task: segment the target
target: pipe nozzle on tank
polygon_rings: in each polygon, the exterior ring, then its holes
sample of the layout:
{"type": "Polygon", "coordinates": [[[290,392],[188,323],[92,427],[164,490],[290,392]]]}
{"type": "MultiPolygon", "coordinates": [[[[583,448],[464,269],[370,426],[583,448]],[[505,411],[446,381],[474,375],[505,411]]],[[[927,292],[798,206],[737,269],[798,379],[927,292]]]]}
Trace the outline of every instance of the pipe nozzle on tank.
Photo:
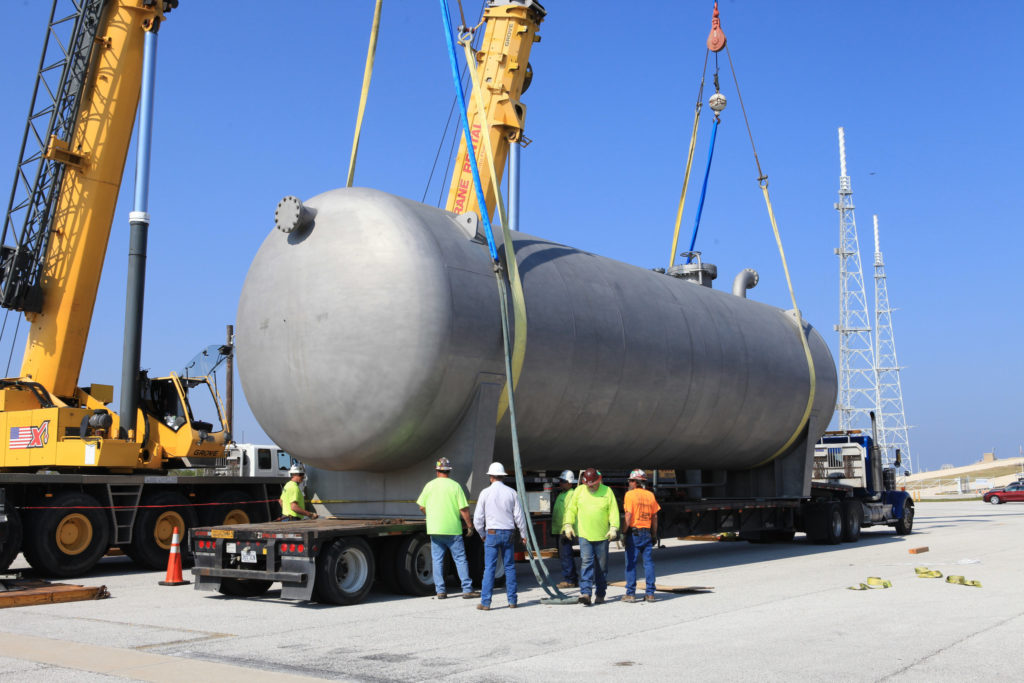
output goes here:
{"type": "Polygon", "coordinates": [[[754,288],[759,283],[759,275],[755,270],[748,268],[740,272],[734,279],[732,290],[733,295],[738,296],[742,298],[746,298],[746,290],[754,288]]]}
{"type": "Polygon", "coordinates": [[[299,198],[290,195],[280,199],[275,212],[275,227],[287,234],[297,229],[304,228],[312,222],[316,214],[315,210],[304,206],[299,198]]]}

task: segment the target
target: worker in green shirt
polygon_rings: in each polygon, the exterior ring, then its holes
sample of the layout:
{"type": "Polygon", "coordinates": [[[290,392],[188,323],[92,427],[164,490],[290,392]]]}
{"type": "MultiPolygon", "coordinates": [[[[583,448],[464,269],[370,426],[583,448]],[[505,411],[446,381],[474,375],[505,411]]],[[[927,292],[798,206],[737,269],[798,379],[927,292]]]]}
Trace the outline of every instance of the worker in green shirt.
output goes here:
{"type": "Polygon", "coordinates": [[[595,590],[594,604],[604,603],[607,587],[607,563],[609,542],[615,539],[618,533],[619,513],[617,502],[610,488],[602,484],[600,472],[593,468],[587,468],[580,477],[583,486],[578,487],[568,502],[563,522],[563,534],[570,539],[577,535],[573,525],[577,525],[582,559],[579,602],[589,606],[591,602],[591,590],[595,590]]]}
{"type": "Polygon", "coordinates": [[[416,503],[426,515],[426,530],[431,540],[432,566],[437,599],[446,599],[447,595],[443,567],[446,550],[452,554],[462,586],[464,600],[479,597],[481,593],[473,591],[464,544],[462,521],[466,524],[466,537],[473,533],[473,524],[469,514],[467,498],[461,485],[450,477],[452,466],[448,458],[443,457],[436,461],[436,478],[425,485],[416,503]]]}
{"type": "Polygon", "coordinates": [[[552,530],[557,533],[558,554],[562,569],[563,581],[558,584],[558,588],[575,588],[580,581],[573,550],[574,540],[561,533],[564,523],[564,516],[566,507],[575,490],[573,486],[576,482],[576,478],[572,470],[565,470],[561,473],[559,483],[561,491],[555,501],[552,513],[552,530]]]}
{"type": "Polygon", "coordinates": [[[305,477],[304,465],[295,462],[288,471],[291,476],[290,481],[284,485],[280,498],[282,513],[282,520],[295,521],[305,518],[316,519],[318,514],[306,510],[304,494],[301,485],[305,477]]]}

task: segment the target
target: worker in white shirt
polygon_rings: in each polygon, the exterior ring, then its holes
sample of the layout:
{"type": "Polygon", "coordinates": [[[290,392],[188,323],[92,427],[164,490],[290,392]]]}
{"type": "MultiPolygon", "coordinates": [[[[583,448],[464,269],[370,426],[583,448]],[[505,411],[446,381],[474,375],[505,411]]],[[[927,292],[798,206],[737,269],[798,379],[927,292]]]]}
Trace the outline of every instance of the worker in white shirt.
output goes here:
{"type": "Polygon", "coordinates": [[[481,602],[476,608],[487,612],[490,608],[498,555],[502,555],[505,571],[507,600],[510,608],[517,607],[517,590],[516,573],[513,554],[514,533],[517,528],[525,543],[527,533],[525,517],[515,490],[505,485],[502,480],[507,474],[503,466],[496,462],[491,464],[487,472],[492,484],[482,491],[478,497],[473,522],[485,545],[485,565],[481,588],[481,602]]]}

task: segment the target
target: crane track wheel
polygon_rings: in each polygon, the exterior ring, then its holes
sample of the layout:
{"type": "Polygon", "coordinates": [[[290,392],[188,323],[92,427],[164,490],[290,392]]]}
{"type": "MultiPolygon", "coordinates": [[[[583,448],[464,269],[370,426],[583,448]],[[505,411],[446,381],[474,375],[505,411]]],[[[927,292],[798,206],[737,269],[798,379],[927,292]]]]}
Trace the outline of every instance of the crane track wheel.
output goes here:
{"type": "Polygon", "coordinates": [[[364,539],[358,537],[338,538],[321,553],[317,561],[317,568],[315,581],[319,600],[338,605],[349,605],[361,602],[369,592],[373,583],[375,570],[373,553],[369,545],[364,539]]]}
{"type": "MultiPolygon", "coordinates": [[[[190,507],[184,495],[173,491],[164,491],[147,495],[143,499],[133,528],[132,543],[125,548],[126,552],[136,564],[149,569],[159,570],[166,567],[171,545],[174,527],[178,528],[181,539],[187,539],[189,530],[197,525],[197,516],[194,508],[190,507]]],[[[190,564],[193,560],[188,542],[182,542],[180,546],[181,557],[183,565],[190,564]]]]}
{"type": "Polygon", "coordinates": [[[28,511],[25,523],[23,549],[26,558],[32,567],[45,575],[63,578],[78,576],[86,573],[93,568],[109,547],[110,523],[107,512],[100,508],[100,503],[92,496],[78,491],[65,491],[37,503],[37,509],[28,511]]]}
{"type": "Polygon", "coordinates": [[[6,537],[0,541],[0,572],[7,570],[22,548],[23,534],[22,520],[20,514],[8,500],[5,506],[5,512],[7,516],[7,530],[6,537]]]}

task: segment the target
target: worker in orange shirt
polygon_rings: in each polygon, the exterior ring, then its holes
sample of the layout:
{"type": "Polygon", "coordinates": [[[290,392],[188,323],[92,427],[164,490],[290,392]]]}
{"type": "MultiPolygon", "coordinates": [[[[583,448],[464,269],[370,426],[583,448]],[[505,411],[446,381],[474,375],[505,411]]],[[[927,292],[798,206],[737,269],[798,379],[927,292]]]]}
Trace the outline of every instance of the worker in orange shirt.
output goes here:
{"type": "Polygon", "coordinates": [[[628,489],[624,499],[624,525],[623,530],[625,553],[626,594],[622,602],[639,602],[635,595],[637,583],[637,575],[636,568],[638,557],[642,557],[644,567],[645,585],[645,601],[655,602],[655,572],[652,551],[658,540],[657,513],[661,509],[653,494],[644,488],[647,477],[643,469],[635,469],[629,474],[628,489]]]}

